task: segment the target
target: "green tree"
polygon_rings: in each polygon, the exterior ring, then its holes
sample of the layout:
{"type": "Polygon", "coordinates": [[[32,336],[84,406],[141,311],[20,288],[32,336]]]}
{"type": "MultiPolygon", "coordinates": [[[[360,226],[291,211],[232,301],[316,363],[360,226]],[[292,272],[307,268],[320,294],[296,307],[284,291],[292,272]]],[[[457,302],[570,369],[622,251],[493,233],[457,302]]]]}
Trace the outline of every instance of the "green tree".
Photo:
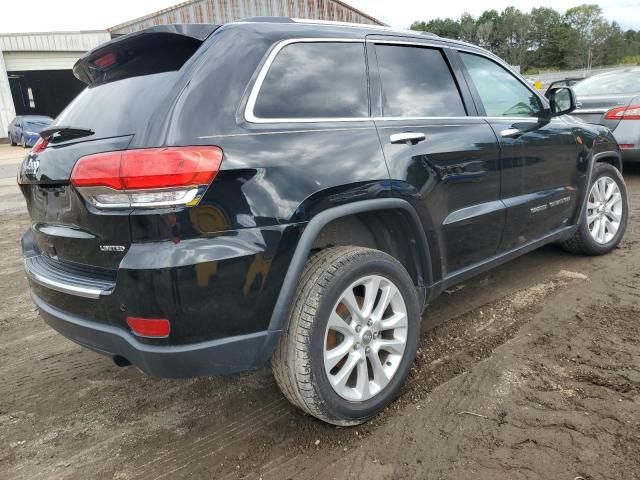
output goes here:
{"type": "Polygon", "coordinates": [[[618,23],[604,20],[601,8],[594,4],[585,4],[569,9],[563,14],[551,8],[543,7],[533,8],[530,13],[523,12],[514,7],[508,7],[501,12],[486,9],[477,19],[465,12],[458,20],[448,18],[414,22],[411,29],[429,31],[444,37],[471,42],[494,52],[513,65],[518,65],[524,70],[530,67],[545,68],[590,68],[595,65],[614,64],[627,58],[629,62],[637,62],[640,57],[640,32],[633,30],[622,31],[618,23]]]}
{"type": "Polygon", "coordinates": [[[449,18],[443,19],[438,18],[427,22],[415,22],[409,27],[413,30],[430,32],[446,38],[458,39],[460,35],[460,26],[457,21],[449,18]]]}
{"type": "Polygon", "coordinates": [[[524,69],[528,66],[525,64],[526,54],[532,44],[531,39],[530,16],[514,7],[508,7],[501,13],[500,37],[504,40],[502,55],[506,61],[513,65],[519,65],[524,69]]]}
{"type": "Polygon", "coordinates": [[[571,54],[576,57],[573,60],[576,66],[583,66],[590,69],[599,55],[598,48],[604,43],[607,24],[602,15],[602,10],[597,4],[585,4],[569,9],[565,14],[565,18],[568,24],[575,30],[578,35],[580,47],[571,54]]]}

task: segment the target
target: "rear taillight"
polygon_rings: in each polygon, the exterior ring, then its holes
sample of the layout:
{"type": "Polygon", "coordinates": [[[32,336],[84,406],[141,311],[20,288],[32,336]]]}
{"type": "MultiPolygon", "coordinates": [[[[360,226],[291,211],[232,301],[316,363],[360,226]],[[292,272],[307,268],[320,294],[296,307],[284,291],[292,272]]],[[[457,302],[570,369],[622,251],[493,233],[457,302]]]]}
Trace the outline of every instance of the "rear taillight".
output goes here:
{"type": "Polygon", "coordinates": [[[617,107],[610,110],[605,114],[604,118],[608,120],[640,120],[640,105],[635,105],[617,107]]]}
{"type": "Polygon", "coordinates": [[[213,146],[201,147],[173,147],[120,151],[95,154],[80,158],[74,167],[71,176],[71,182],[86,199],[99,208],[153,207],[183,205],[191,206],[197,204],[219,170],[223,154],[220,148],[213,146]]]}

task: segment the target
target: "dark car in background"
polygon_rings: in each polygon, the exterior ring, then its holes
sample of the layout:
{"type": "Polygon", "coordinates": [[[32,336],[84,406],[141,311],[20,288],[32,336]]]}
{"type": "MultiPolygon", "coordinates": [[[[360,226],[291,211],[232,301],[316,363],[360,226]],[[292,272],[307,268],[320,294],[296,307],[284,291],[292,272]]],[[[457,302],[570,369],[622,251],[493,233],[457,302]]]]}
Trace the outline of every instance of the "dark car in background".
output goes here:
{"type": "Polygon", "coordinates": [[[25,115],[23,116],[16,116],[13,121],[9,124],[8,133],[9,143],[12,145],[20,145],[25,148],[34,146],[37,141],[40,137],[40,132],[50,125],[54,121],[51,117],[38,115],[25,115]]]}
{"type": "Polygon", "coordinates": [[[597,74],[578,83],[573,87],[577,97],[577,109],[571,114],[580,120],[590,123],[603,125],[611,129],[621,148],[623,160],[627,161],[640,162],[640,67],[597,74]]]}
{"type": "MultiPolygon", "coordinates": [[[[545,244],[556,241],[572,252],[595,256],[612,251],[623,238],[629,209],[618,145],[608,129],[579,122],[566,114],[576,108],[572,89],[562,86],[543,97],[498,57],[478,47],[434,36],[369,26],[339,25],[271,18],[247,20],[225,25],[165,25],[119,37],[85,54],[74,66],[76,76],[89,85],[45,131],[20,168],[19,181],[32,223],[21,242],[33,301],[47,324],[75,342],[152,375],[170,378],[229,373],[270,365],[285,396],[301,410],[336,425],[357,425],[381,411],[399,392],[411,368],[420,342],[422,312],[444,289],[545,244]]],[[[427,327],[436,324],[427,312],[427,327]]]]}

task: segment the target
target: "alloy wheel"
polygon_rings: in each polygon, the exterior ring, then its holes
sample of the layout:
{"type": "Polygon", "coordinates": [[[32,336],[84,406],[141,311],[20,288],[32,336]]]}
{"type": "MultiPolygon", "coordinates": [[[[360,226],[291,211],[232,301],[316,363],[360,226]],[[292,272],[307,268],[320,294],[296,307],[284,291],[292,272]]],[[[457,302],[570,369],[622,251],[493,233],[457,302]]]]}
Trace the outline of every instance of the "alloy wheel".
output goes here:
{"type": "Polygon", "coordinates": [[[599,244],[607,244],[614,238],[620,227],[623,211],[623,199],[619,188],[616,182],[611,178],[606,176],[602,176],[596,180],[591,189],[589,194],[587,206],[587,225],[592,238],[599,244]]]}
{"type": "Polygon", "coordinates": [[[386,387],[395,375],[402,360],[407,342],[408,321],[406,304],[398,288],[387,278],[377,275],[369,275],[359,279],[344,290],[331,313],[325,332],[324,355],[325,372],[333,389],[340,397],[352,401],[365,401],[376,395],[386,387]]]}

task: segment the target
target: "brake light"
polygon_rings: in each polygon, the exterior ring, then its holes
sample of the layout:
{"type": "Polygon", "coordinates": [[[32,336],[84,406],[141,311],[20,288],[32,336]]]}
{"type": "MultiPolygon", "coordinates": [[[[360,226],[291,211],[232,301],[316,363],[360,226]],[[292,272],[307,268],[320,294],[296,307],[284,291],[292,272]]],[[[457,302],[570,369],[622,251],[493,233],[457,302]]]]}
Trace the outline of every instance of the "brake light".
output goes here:
{"type": "Polygon", "coordinates": [[[111,52],[104,55],[93,61],[93,64],[98,67],[102,69],[106,68],[116,63],[116,55],[112,52],[111,52]]]}
{"type": "Polygon", "coordinates": [[[617,107],[610,110],[605,114],[604,118],[608,120],[640,120],[640,105],[636,104],[627,106],[617,107]]]}
{"type": "Polygon", "coordinates": [[[196,205],[217,174],[222,160],[222,150],[214,145],[201,147],[170,147],[109,152],[90,155],[80,158],[74,167],[71,176],[71,182],[85,198],[99,208],[149,207],[183,205],[196,205]]]}
{"type": "Polygon", "coordinates": [[[170,332],[170,324],[169,320],[162,318],[151,318],[127,317],[126,321],[128,325],[136,335],[149,338],[165,338],[169,336],[170,332]]]}
{"type": "Polygon", "coordinates": [[[32,153],[36,154],[41,152],[48,147],[48,140],[44,139],[45,138],[40,137],[36,142],[32,148],[32,153]]]}

